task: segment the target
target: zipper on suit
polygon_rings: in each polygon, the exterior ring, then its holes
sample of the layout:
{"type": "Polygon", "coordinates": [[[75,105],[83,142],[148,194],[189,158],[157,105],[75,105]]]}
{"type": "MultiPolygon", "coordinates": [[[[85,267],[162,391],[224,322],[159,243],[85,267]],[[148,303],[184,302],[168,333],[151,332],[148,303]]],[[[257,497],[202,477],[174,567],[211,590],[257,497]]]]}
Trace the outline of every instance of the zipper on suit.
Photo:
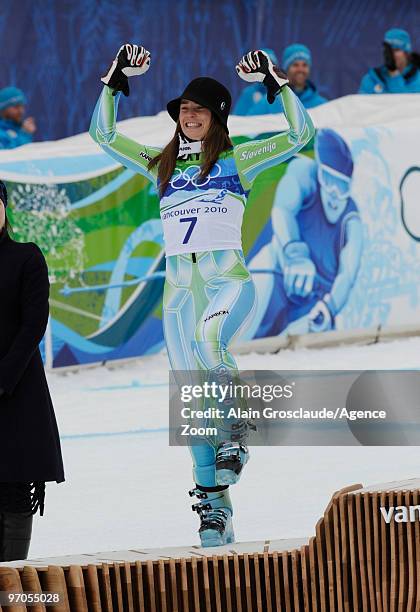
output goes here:
{"type": "Polygon", "coordinates": [[[194,252],[190,255],[192,255],[192,262],[195,263],[196,263],[197,259],[196,261],[196,253],[194,252]]]}

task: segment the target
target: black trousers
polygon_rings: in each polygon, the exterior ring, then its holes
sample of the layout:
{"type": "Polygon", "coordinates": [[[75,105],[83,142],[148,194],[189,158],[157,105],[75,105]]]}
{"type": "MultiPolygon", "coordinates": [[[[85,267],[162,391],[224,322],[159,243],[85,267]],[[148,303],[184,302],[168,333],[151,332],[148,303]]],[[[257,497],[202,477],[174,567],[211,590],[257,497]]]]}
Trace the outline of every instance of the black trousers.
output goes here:
{"type": "Polygon", "coordinates": [[[33,516],[39,509],[41,516],[44,512],[45,483],[41,482],[35,483],[0,483],[0,562],[26,559],[28,555],[32,531],[33,516]]]}
{"type": "Polygon", "coordinates": [[[32,528],[33,514],[23,513],[0,512],[0,562],[12,561],[26,559],[28,555],[32,532],[32,528]]]}

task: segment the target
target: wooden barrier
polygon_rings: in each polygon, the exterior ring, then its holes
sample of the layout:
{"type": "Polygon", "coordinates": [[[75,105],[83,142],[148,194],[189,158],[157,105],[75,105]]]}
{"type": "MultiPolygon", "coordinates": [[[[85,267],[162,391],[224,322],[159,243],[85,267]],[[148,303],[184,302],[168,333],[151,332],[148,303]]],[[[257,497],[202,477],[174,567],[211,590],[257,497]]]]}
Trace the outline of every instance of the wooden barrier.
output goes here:
{"type": "Polygon", "coordinates": [[[0,612],[30,610],[37,612],[48,610],[60,612],[257,612],[325,612],[420,612],[420,479],[362,488],[361,484],[348,487],[334,494],[323,516],[317,523],[314,536],[309,539],[240,543],[219,548],[203,549],[199,547],[146,550],[131,550],[56,558],[27,560],[0,564],[0,591],[15,592],[59,592],[61,597],[60,603],[49,607],[41,603],[36,606],[17,605],[0,608],[0,612]]]}

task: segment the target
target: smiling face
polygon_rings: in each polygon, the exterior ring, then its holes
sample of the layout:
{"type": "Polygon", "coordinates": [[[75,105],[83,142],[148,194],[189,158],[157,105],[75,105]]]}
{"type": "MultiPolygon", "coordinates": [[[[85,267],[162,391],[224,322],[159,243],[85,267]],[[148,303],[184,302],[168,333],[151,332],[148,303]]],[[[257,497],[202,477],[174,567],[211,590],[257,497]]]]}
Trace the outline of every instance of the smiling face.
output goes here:
{"type": "Polygon", "coordinates": [[[310,68],[307,62],[303,60],[297,60],[289,66],[287,73],[288,78],[290,82],[293,87],[299,89],[303,89],[310,74],[310,68]]]}
{"type": "Polygon", "coordinates": [[[186,100],[181,100],[179,119],[183,133],[192,140],[203,140],[206,135],[211,123],[212,117],[211,111],[207,108],[200,105],[192,101],[186,100]]]}

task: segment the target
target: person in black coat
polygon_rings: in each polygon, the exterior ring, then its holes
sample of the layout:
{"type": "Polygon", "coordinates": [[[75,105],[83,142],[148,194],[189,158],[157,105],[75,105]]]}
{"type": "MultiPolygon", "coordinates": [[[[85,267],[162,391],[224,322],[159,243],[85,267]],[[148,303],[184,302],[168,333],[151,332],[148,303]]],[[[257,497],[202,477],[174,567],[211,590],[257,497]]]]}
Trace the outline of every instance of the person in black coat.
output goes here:
{"type": "Polygon", "coordinates": [[[39,510],[42,516],[44,507],[45,485],[47,481],[64,482],[64,471],[58,430],[39,347],[47,326],[49,311],[49,285],[47,264],[41,251],[34,243],[17,243],[10,237],[6,211],[7,203],[7,193],[5,185],[0,180],[0,562],[27,558],[31,536],[33,515],[39,510]]]}

